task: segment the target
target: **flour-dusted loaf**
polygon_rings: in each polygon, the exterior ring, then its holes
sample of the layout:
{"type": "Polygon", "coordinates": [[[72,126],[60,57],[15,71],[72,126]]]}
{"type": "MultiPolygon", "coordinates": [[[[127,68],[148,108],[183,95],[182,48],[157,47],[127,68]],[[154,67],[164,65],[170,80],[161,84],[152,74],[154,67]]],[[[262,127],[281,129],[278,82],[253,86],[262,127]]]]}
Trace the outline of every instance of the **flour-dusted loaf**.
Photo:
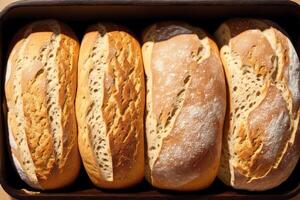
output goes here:
{"type": "Polygon", "coordinates": [[[78,78],[78,88],[76,100],[76,111],[79,129],[79,148],[85,168],[90,178],[95,185],[99,187],[111,189],[126,188],[138,183],[144,178],[144,127],[143,123],[145,98],[145,90],[143,65],[140,45],[136,39],[128,32],[125,29],[113,24],[103,24],[99,23],[89,28],[83,39],[80,51],[78,78]]]}
{"type": "Polygon", "coordinates": [[[229,92],[228,105],[228,114],[226,118],[221,161],[219,176],[222,181],[235,188],[255,191],[271,189],[277,186],[287,179],[292,172],[298,160],[300,153],[299,121],[300,85],[300,65],[296,52],[288,37],[279,30],[278,26],[268,20],[244,19],[231,19],[221,25],[215,34],[221,48],[220,53],[225,69],[229,92]]]}
{"type": "Polygon", "coordinates": [[[8,111],[8,121],[9,141],[14,164],[21,178],[32,187],[38,189],[54,189],[63,187],[69,184],[76,178],[80,168],[80,159],[77,142],[77,129],[75,113],[76,76],[79,44],[74,34],[70,28],[63,24],[54,20],[46,20],[32,23],[23,28],[17,35],[14,40],[7,64],[5,84],[5,89],[8,111]]]}
{"type": "Polygon", "coordinates": [[[151,26],[146,30],[143,38],[144,42],[142,49],[145,69],[147,78],[146,119],[147,156],[146,161],[146,178],[154,187],[173,190],[188,191],[206,188],[212,183],[216,176],[219,164],[221,149],[221,139],[226,106],[226,91],[224,74],[217,46],[202,30],[181,22],[161,22],[151,26]]]}

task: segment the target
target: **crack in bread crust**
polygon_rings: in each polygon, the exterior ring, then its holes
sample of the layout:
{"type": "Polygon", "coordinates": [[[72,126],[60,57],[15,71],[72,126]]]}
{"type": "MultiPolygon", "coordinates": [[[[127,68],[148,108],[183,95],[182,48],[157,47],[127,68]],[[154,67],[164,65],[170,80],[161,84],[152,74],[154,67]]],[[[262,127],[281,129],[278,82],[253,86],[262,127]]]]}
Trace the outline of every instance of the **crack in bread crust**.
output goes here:
{"type": "Polygon", "coordinates": [[[299,119],[299,87],[297,89],[294,84],[299,85],[299,75],[297,80],[296,75],[299,74],[300,66],[295,60],[298,60],[289,39],[276,29],[274,28],[274,24],[266,20],[240,19],[234,19],[226,22],[221,25],[215,34],[221,47],[221,57],[225,68],[227,80],[229,88],[229,99],[230,105],[227,117],[223,143],[221,165],[219,173],[219,177],[226,183],[238,188],[252,190],[265,190],[276,186],[285,180],[291,172],[299,156],[293,146],[298,146],[297,136],[299,119]],[[291,167],[285,169],[281,174],[280,172],[287,157],[291,158],[291,167]],[[273,178],[273,183],[267,182],[267,178],[273,178]]]}
{"type": "Polygon", "coordinates": [[[103,112],[105,121],[107,122],[107,133],[110,138],[111,150],[113,162],[114,176],[117,180],[123,179],[124,175],[130,171],[131,166],[134,166],[137,161],[137,157],[140,152],[141,145],[141,135],[143,132],[143,122],[142,118],[143,114],[143,97],[140,95],[143,95],[143,72],[141,66],[141,59],[137,59],[140,55],[140,50],[137,42],[128,33],[121,31],[114,31],[109,33],[109,48],[111,52],[109,56],[109,68],[106,75],[103,112]]]}
{"type": "Polygon", "coordinates": [[[107,37],[105,28],[101,24],[97,25],[98,36],[95,42],[95,44],[90,53],[89,59],[91,59],[93,67],[89,72],[89,92],[92,99],[89,110],[87,114],[87,118],[90,134],[90,140],[93,145],[93,151],[96,158],[99,166],[100,172],[104,179],[108,181],[113,181],[113,174],[112,159],[109,155],[111,151],[109,143],[109,137],[107,133],[108,128],[103,121],[103,113],[100,108],[103,106],[104,86],[105,71],[107,66],[108,52],[106,49],[108,49],[108,37],[107,37]]]}
{"type": "Polygon", "coordinates": [[[77,67],[77,56],[78,44],[72,31],[66,26],[54,20],[44,20],[35,22],[21,29],[15,40],[14,47],[11,52],[7,67],[6,82],[5,89],[8,107],[8,120],[13,161],[22,179],[34,188],[43,189],[52,189],[62,187],[70,183],[76,176],[79,170],[79,155],[77,149],[77,141],[74,102],[76,86],[76,78],[75,74],[77,67]],[[12,118],[12,112],[19,118],[18,122],[12,118]],[[72,165],[68,164],[72,161],[72,165]]]}
{"type": "Polygon", "coordinates": [[[61,31],[58,23],[52,20],[49,24],[53,32],[49,44],[42,50],[41,54],[41,62],[43,63],[46,74],[46,79],[48,80],[46,88],[46,92],[47,96],[46,98],[48,115],[48,119],[52,135],[54,146],[55,159],[59,162],[62,156],[62,147],[63,149],[62,140],[62,136],[61,113],[61,109],[59,106],[59,74],[59,70],[55,62],[55,57],[56,59],[61,38],[59,35],[61,31]]]}
{"type": "Polygon", "coordinates": [[[90,27],[83,39],[79,65],[79,87],[76,100],[77,114],[79,126],[79,139],[80,149],[85,167],[93,183],[100,187],[109,188],[120,188],[127,187],[136,183],[141,180],[144,173],[143,127],[144,103],[144,83],[142,62],[140,48],[139,44],[126,29],[113,24],[104,24],[100,23],[95,26],[90,27]]]}
{"type": "Polygon", "coordinates": [[[146,177],[151,184],[160,188],[180,190],[192,190],[207,187],[215,177],[217,170],[218,160],[220,153],[221,128],[223,123],[225,112],[225,86],[224,78],[218,51],[215,45],[205,34],[201,29],[195,28],[183,23],[173,22],[166,22],[153,25],[148,28],[144,36],[143,55],[145,65],[147,89],[146,136],[147,140],[146,177]],[[206,179],[199,180],[203,173],[209,174],[206,179]],[[202,159],[205,154],[207,159],[202,159]]]}
{"type": "MultiPolygon", "coordinates": [[[[33,24],[32,24],[25,33],[24,36],[25,40],[21,41],[22,45],[16,53],[15,51],[10,55],[10,59],[8,61],[8,67],[11,68],[13,64],[16,64],[15,68],[11,70],[14,72],[10,75],[15,75],[13,83],[13,103],[8,101],[8,110],[9,108],[8,117],[8,123],[11,128],[13,126],[12,131],[8,134],[12,135],[13,134],[11,142],[13,139],[17,145],[12,151],[13,153],[12,157],[16,166],[22,177],[24,181],[30,185],[30,186],[39,188],[37,176],[35,170],[36,170],[33,159],[32,159],[30,150],[28,146],[26,133],[25,126],[21,126],[24,122],[26,123],[24,114],[23,109],[22,86],[21,88],[22,71],[24,63],[25,58],[20,56],[25,53],[24,52],[29,42],[28,36],[29,36],[32,30],[33,24]],[[13,125],[13,124],[17,124],[17,127],[13,125]],[[18,154],[15,157],[14,153],[18,154]]],[[[11,77],[7,77],[7,81],[11,77]]]]}

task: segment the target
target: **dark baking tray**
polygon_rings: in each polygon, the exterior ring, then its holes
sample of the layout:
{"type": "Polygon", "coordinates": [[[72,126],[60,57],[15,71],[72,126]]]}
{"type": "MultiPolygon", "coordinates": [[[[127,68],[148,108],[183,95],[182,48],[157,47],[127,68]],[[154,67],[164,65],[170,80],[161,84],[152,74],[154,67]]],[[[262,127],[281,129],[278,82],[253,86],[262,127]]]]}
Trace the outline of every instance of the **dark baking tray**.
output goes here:
{"type": "Polygon", "coordinates": [[[203,28],[212,33],[222,21],[232,17],[248,17],[267,18],[275,21],[287,31],[295,45],[296,39],[300,34],[300,6],[294,2],[273,0],[255,0],[251,1],[241,0],[217,0],[213,1],[203,0],[194,1],[190,0],[169,1],[147,0],[85,0],[51,0],[44,1],[28,0],[11,4],[2,11],[0,18],[0,81],[1,85],[0,94],[1,107],[0,118],[0,178],[2,186],[7,193],[16,198],[21,199],[256,199],[290,199],[300,193],[300,162],[297,166],[290,178],[277,188],[264,192],[254,192],[238,191],[226,186],[216,179],[212,185],[208,189],[196,192],[184,193],[179,193],[155,189],[145,181],[135,187],[130,189],[114,191],[97,189],[91,182],[82,168],[80,175],[74,184],[64,189],[30,194],[24,190],[31,191],[35,191],[21,181],[14,169],[9,157],[7,136],[6,119],[6,112],[4,96],[4,85],[5,69],[9,44],[13,36],[18,29],[25,24],[33,20],[48,18],[53,18],[60,19],[67,22],[76,32],[80,40],[84,32],[88,25],[100,21],[110,21],[123,24],[127,26],[134,31],[140,38],[141,31],[148,25],[153,22],[163,20],[183,20],[203,28]]]}

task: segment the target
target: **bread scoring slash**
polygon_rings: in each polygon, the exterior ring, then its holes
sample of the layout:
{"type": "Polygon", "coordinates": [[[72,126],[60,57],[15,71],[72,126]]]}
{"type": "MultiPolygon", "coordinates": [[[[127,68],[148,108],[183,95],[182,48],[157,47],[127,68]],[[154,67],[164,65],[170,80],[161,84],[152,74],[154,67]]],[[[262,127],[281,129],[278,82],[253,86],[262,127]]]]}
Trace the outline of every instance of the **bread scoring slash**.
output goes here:
{"type": "Polygon", "coordinates": [[[5,83],[5,91],[8,110],[8,121],[9,139],[11,150],[11,156],[15,166],[21,178],[33,188],[45,190],[48,189],[57,189],[68,185],[74,181],[80,169],[80,159],[77,144],[77,129],[74,104],[76,87],[76,76],[79,44],[72,30],[68,27],[60,22],[53,20],[45,20],[32,23],[21,29],[14,39],[7,64],[5,83]]]}
{"type": "Polygon", "coordinates": [[[206,188],[212,183],[216,176],[220,160],[222,132],[226,106],[226,96],[225,79],[217,45],[200,29],[181,22],[161,22],[151,26],[144,32],[142,52],[147,80],[146,114],[146,156],[146,178],[153,186],[164,189],[184,191],[191,191],[206,188]]]}
{"type": "Polygon", "coordinates": [[[224,22],[215,33],[219,43],[221,58],[225,69],[229,92],[228,105],[228,111],[226,119],[219,176],[222,181],[234,188],[257,191],[270,189],[279,185],[287,179],[295,167],[299,158],[300,152],[299,121],[300,112],[299,108],[300,100],[300,65],[295,49],[286,34],[275,24],[269,20],[246,19],[234,19],[224,22]]]}
{"type": "Polygon", "coordinates": [[[102,188],[115,189],[126,188],[134,185],[140,182],[144,176],[144,127],[143,123],[145,100],[144,72],[140,46],[137,40],[125,28],[112,24],[108,24],[98,23],[88,29],[81,44],[78,74],[78,88],[76,100],[76,109],[79,131],[79,148],[85,168],[90,178],[95,185],[102,188]]]}

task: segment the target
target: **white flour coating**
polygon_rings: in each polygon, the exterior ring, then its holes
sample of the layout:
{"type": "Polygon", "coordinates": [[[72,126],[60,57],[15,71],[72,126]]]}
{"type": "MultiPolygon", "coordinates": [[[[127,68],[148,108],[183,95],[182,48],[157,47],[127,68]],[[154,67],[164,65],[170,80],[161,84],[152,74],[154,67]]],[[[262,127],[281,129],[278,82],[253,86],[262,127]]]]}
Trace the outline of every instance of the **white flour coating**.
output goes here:
{"type": "MultiPolygon", "coordinates": [[[[189,30],[173,30],[177,26],[173,26],[166,30],[160,30],[158,40],[162,39],[159,44],[156,44],[158,47],[152,56],[151,65],[152,69],[155,73],[155,84],[159,86],[155,88],[155,92],[159,97],[165,101],[171,102],[177,97],[176,105],[170,113],[169,121],[167,127],[162,127],[154,116],[153,111],[152,102],[152,74],[146,70],[146,73],[149,78],[147,81],[147,86],[151,90],[147,92],[147,100],[148,114],[146,120],[146,130],[148,150],[149,164],[156,176],[165,181],[174,187],[187,183],[199,176],[199,169],[196,168],[185,173],[181,173],[190,166],[199,164],[197,160],[201,159],[204,153],[212,148],[219,137],[217,128],[223,117],[225,109],[222,100],[217,98],[213,99],[203,99],[200,104],[198,99],[193,100],[196,95],[192,90],[198,90],[199,85],[193,85],[200,81],[205,82],[203,79],[195,81],[191,80],[193,76],[187,63],[201,63],[210,56],[209,39],[205,39],[201,40],[202,45],[199,45],[199,38],[195,33],[189,30]],[[166,92],[165,88],[176,82],[175,90],[166,92]],[[176,144],[168,145],[166,141],[176,139],[180,140],[176,144]],[[197,105],[188,105],[186,94],[189,95],[190,102],[197,105]],[[184,83],[184,87],[178,86],[179,79],[184,83]],[[160,75],[161,71],[168,76],[164,76],[160,75]],[[164,52],[172,52],[172,54],[167,54],[164,52]],[[191,37],[195,42],[191,42],[191,37]],[[177,43],[179,39],[182,43],[177,43]],[[164,141],[167,144],[163,145],[164,141]]],[[[206,85],[206,91],[214,89],[214,82],[218,79],[214,76],[206,85]]],[[[204,67],[199,67],[195,73],[206,73],[204,67]]]]}
{"type": "Polygon", "coordinates": [[[271,44],[272,49],[276,51],[277,47],[276,38],[275,33],[273,29],[267,29],[263,31],[262,32],[265,37],[269,42],[270,46],[271,44]]]}
{"type": "MultiPolygon", "coordinates": [[[[185,63],[190,61],[186,60],[190,57],[190,44],[186,42],[183,42],[179,48],[176,42],[172,43],[168,41],[167,45],[161,45],[159,50],[160,52],[159,58],[161,59],[155,59],[154,70],[155,70],[159,72],[170,73],[174,72],[174,68],[175,70],[180,64],[173,61],[174,58],[168,54],[165,54],[165,52],[173,52],[173,55],[181,62],[183,67],[185,63]]],[[[184,35],[176,36],[173,38],[169,40],[171,41],[176,39],[174,38],[182,37],[184,40],[184,38],[184,35]]],[[[161,77],[164,78],[166,77],[161,77]]]]}
{"type": "MultiPolygon", "coordinates": [[[[230,28],[225,23],[220,26],[216,34],[219,44],[222,44],[221,53],[225,68],[227,79],[232,90],[230,90],[230,96],[234,97],[231,102],[231,108],[232,118],[229,125],[229,130],[225,135],[228,141],[228,149],[223,146],[224,154],[219,173],[219,177],[226,183],[238,188],[249,190],[261,190],[268,189],[281,183],[287,176],[294,162],[289,155],[291,152],[288,148],[281,161],[278,158],[287,137],[289,133],[287,130],[289,125],[290,97],[293,95],[297,97],[296,102],[299,102],[299,70],[300,66],[294,49],[289,42],[289,50],[287,49],[289,54],[290,62],[287,70],[283,71],[285,62],[284,59],[285,50],[280,38],[276,38],[276,30],[264,24],[258,26],[267,26],[260,31],[268,41],[265,45],[271,45],[274,53],[271,57],[265,59],[272,59],[273,68],[267,77],[274,86],[280,91],[276,91],[277,95],[273,99],[273,95],[265,96],[265,93],[269,86],[267,82],[261,82],[254,78],[255,87],[251,85],[249,91],[254,87],[255,91],[259,91],[259,97],[252,98],[256,101],[250,101],[251,97],[245,98],[248,94],[244,87],[241,86],[245,83],[239,81],[243,75],[239,73],[240,69],[239,66],[242,66],[241,59],[237,53],[230,50],[230,46],[227,45],[229,40],[233,41],[239,35],[232,37],[230,33],[230,28]],[[278,173],[274,170],[275,177],[271,168],[264,176],[254,178],[258,182],[251,182],[252,178],[244,174],[235,167],[240,160],[239,156],[235,150],[234,146],[240,146],[239,136],[244,134],[240,132],[240,126],[239,121],[246,125],[249,114],[260,105],[258,114],[251,116],[251,120],[249,121],[248,128],[252,126],[261,125],[263,133],[258,137],[263,140],[260,147],[257,152],[257,156],[252,157],[265,160],[271,163],[276,163],[271,167],[275,168],[278,166],[277,162],[286,169],[278,173]],[[284,101],[287,105],[285,106],[289,111],[281,110],[275,113],[267,119],[266,114],[283,107],[284,101]],[[248,103],[242,108],[247,108],[247,112],[241,110],[241,100],[248,103]],[[270,73],[275,73],[274,81],[269,79],[270,73]],[[284,83],[285,80],[281,78],[283,72],[288,83],[284,83]],[[248,102],[256,102],[250,108],[248,102]],[[245,120],[240,112],[241,113],[247,113],[245,120]],[[289,92],[285,84],[289,84],[289,92]],[[237,119],[235,113],[240,114],[237,119]],[[269,181],[268,177],[275,182],[269,181]],[[236,132],[242,134],[235,135],[236,132]],[[289,164],[284,162],[288,160],[289,164]],[[227,150],[230,153],[227,155],[227,150]]],[[[242,137],[242,143],[249,143],[246,146],[251,145],[251,139],[242,137]]],[[[264,48],[263,43],[260,43],[260,48],[264,48]]],[[[244,42],[239,39],[240,44],[244,42]]],[[[249,74],[253,74],[251,70],[249,74]]],[[[250,76],[249,80],[253,80],[250,76]]],[[[287,148],[291,146],[287,144],[287,148]]],[[[257,28],[255,31],[259,31],[257,28]]],[[[243,50],[248,51],[244,48],[243,50]]]]}
{"type": "MultiPolygon", "coordinates": [[[[213,100],[203,105],[200,104],[184,107],[179,115],[177,121],[179,126],[175,126],[174,131],[176,133],[182,133],[182,140],[177,144],[167,146],[167,148],[164,148],[160,155],[160,160],[161,166],[167,166],[163,163],[178,163],[172,169],[168,169],[168,172],[166,172],[166,177],[172,177],[172,184],[177,185],[181,185],[189,182],[199,176],[199,171],[197,170],[188,171],[187,173],[183,175],[177,172],[177,168],[181,169],[190,164],[185,161],[192,161],[200,155],[205,151],[210,149],[216,141],[217,134],[216,123],[222,120],[222,114],[224,111],[223,106],[220,100],[216,98],[213,100]]],[[[163,167],[160,169],[156,167],[157,171],[164,175],[165,168],[163,167]]]]}
{"type": "MultiPolygon", "coordinates": [[[[8,80],[9,80],[11,75],[11,71],[12,65],[10,60],[8,60],[6,69],[5,84],[7,84],[8,80]]],[[[14,49],[11,53],[11,55],[14,55],[16,50],[14,49]]]]}
{"type": "Polygon", "coordinates": [[[18,148],[15,138],[14,138],[12,130],[8,121],[7,125],[8,123],[8,127],[9,139],[9,143],[11,148],[13,149],[17,149],[18,148]]]}
{"type": "Polygon", "coordinates": [[[23,169],[20,164],[18,160],[14,155],[13,153],[12,156],[15,167],[16,168],[18,173],[22,180],[28,184],[30,186],[34,188],[42,189],[40,185],[39,185],[37,181],[33,182],[29,176],[28,178],[28,175],[23,169]]]}
{"type": "Polygon", "coordinates": [[[211,78],[206,85],[205,84],[204,91],[205,95],[208,94],[213,90],[214,84],[216,81],[214,78],[211,78]]]}
{"type": "MultiPolygon", "coordinates": [[[[174,73],[172,73],[168,74],[168,75],[165,79],[165,85],[168,85],[172,83],[173,81],[177,79],[177,78],[174,73]]],[[[173,91],[169,91],[169,93],[173,93],[173,91]]]]}
{"type": "MultiPolygon", "coordinates": [[[[31,156],[31,153],[28,146],[27,140],[27,136],[25,130],[25,126],[22,125],[17,127],[16,133],[15,144],[18,144],[18,147],[21,153],[21,160],[24,164],[23,165],[25,169],[23,169],[17,159],[13,159],[15,166],[17,170],[23,172],[23,174],[30,174],[26,177],[27,182],[30,182],[34,184],[38,184],[38,181],[35,170],[35,166],[31,156]]],[[[9,114],[14,115],[16,119],[16,124],[22,124],[26,121],[25,118],[23,108],[23,101],[20,97],[22,94],[21,80],[24,66],[31,66],[26,59],[22,58],[16,63],[15,70],[15,76],[13,80],[13,99],[15,99],[15,106],[9,108],[9,114]]],[[[29,41],[28,37],[32,31],[32,27],[36,24],[32,24],[26,31],[24,34],[24,40],[20,48],[18,53],[18,57],[24,55],[25,50],[28,45],[29,41]]],[[[9,67],[11,67],[11,61],[8,62],[9,67]]],[[[13,59],[13,56],[10,58],[13,59]]],[[[20,178],[23,178],[24,176],[20,178]]]]}
{"type": "MultiPolygon", "coordinates": [[[[268,150],[261,153],[261,157],[266,160],[273,161],[277,158],[278,152],[281,147],[281,143],[285,134],[286,134],[285,130],[287,129],[289,121],[289,116],[288,112],[282,112],[273,116],[272,115],[272,120],[265,125],[266,127],[264,134],[263,141],[263,148],[268,150]]],[[[283,97],[279,94],[278,93],[272,102],[264,103],[259,107],[260,111],[260,112],[265,113],[270,112],[272,109],[280,107],[282,105],[282,101],[284,101],[283,97]]],[[[265,115],[256,115],[254,116],[253,116],[250,122],[249,121],[251,127],[254,124],[258,124],[264,121],[265,121],[265,115]]]]}
{"type": "MultiPolygon", "coordinates": [[[[183,42],[179,48],[178,44],[169,42],[175,40],[172,38],[166,45],[162,42],[158,49],[158,59],[153,59],[153,70],[158,73],[169,74],[166,76],[155,76],[156,84],[160,86],[155,89],[157,89],[156,93],[161,94],[162,99],[165,101],[171,101],[174,97],[174,91],[166,92],[164,88],[169,87],[172,82],[179,80],[183,80],[189,70],[185,69],[186,63],[192,62],[190,54],[191,44],[187,42],[183,42]],[[173,57],[165,53],[165,52],[173,51],[173,57]],[[174,75],[177,70],[178,75],[176,76],[174,75]],[[177,62],[174,62],[174,57],[176,58],[177,62]]],[[[185,40],[185,36],[180,35],[175,37],[181,37],[185,40]]]]}
{"type": "Polygon", "coordinates": [[[293,46],[289,40],[288,39],[289,49],[289,56],[290,60],[288,68],[288,86],[290,91],[291,91],[293,98],[293,102],[296,103],[296,106],[300,104],[300,83],[299,79],[300,75],[300,65],[299,60],[297,56],[297,54],[293,46]]]}
{"type": "MultiPolygon", "coordinates": [[[[291,40],[287,40],[288,44],[289,56],[289,62],[287,67],[288,71],[287,69],[284,74],[285,76],[288,80],[288,86],[290,91],[291,91],[293,98],[293,103],[296,103],[298,106],[300,103],[300,83],[298,79],[299,79],[300,75],[300,65],[298,57],[296,52],[295,49],[290,41],[291,40]]],[[[276,55],[284,55],[283,49],[282,48],[276,40],[276,36],[274,30],[275,29],[268,29],[264,31],[263,32],[264,36],[266,37],[272,47],[273,50],[276,51],[276,55]]],[[[278,61],[282,66],[283,64],[283,56],[278,56],[279,61],[278,61]]]]}
{"type": "Polygon", "coordinates": [[[268,126],[266,130],[264,141],[264,145],[268,147],[268,151],[264,152],[265,153],[261,156],[266,159],[271,161],[275,160],[281,145],[280,145],[284,136],[287,125],[288,127],[289,120],[288,113],[281,112],[278,116],[272,119],[268,126]]]}
{"type": "MultiPolygon", "coordinates": [[[[211,53],[211,49],[209,41],[209,39],[210,38],[206,37],[205,38],[201,40],[202,48],[200,52],[198,53],[197,58],[197,63],[201,63],[205,60],[210,57],[211,53]]],[[[212,67],[211,69],[211,73],[215,74],[213,73],[219,74],[219,69],[216,67],[212,67]]]]}
{"type": "MultiPolygon", "coordinates": [[[[258,108],[260,108],[260,112],[263,113],[267,113],[271,110],[280,106],[281,106],[281,102],[283,99],[280,94],[275,95],[277,96],[270,102],[268,103],[264,103],[258,108]]],[[[260,122],[265,120],[265,116],[263,115],[254,115],[251,119],[250,123],[250,127],[253,123],[254,124],[260,123],[260,122]]]]}
{"type": "MultiPolygon", "coordinates": [[[[164,68],[166,67],[163,65],[165,65],[163,60],[162,59],[158,59],[155,64],[154,67],[155,65],[155,70],[160,71],[158,72],[163,72],[164,70],[168,70],[164,68]]],[[[172,68],[171,67],[170,64],[168,67],[172,68]]]]}
{"type": "MultiPolygon", "coordinates": [[[[220,100],[219,100],[215,97],[213,101],[209,102],[205,105],[197,104],[182,108],[181,114],[179,116],[177,121],[179,122],[178,127],[179,129],[188,130],[187,132],[193,133],[198,132],[199,134],[199,131],[204,125],[209,124],[217,119],[221,121],[222,114],[221,116],[222,109],[222,105],[220,100]],[[198,122],[202,122],[201,125],[197,126],[192,123],[190,123],[194,121],[198,122]]],[[[210,135],[212,134],[208,134],[206,135],[210,135]]],[[[206,138],[209,139],[211,138],[206,138]]],[[[212,140],[207,140],[210,141],[212,140]]]]}

